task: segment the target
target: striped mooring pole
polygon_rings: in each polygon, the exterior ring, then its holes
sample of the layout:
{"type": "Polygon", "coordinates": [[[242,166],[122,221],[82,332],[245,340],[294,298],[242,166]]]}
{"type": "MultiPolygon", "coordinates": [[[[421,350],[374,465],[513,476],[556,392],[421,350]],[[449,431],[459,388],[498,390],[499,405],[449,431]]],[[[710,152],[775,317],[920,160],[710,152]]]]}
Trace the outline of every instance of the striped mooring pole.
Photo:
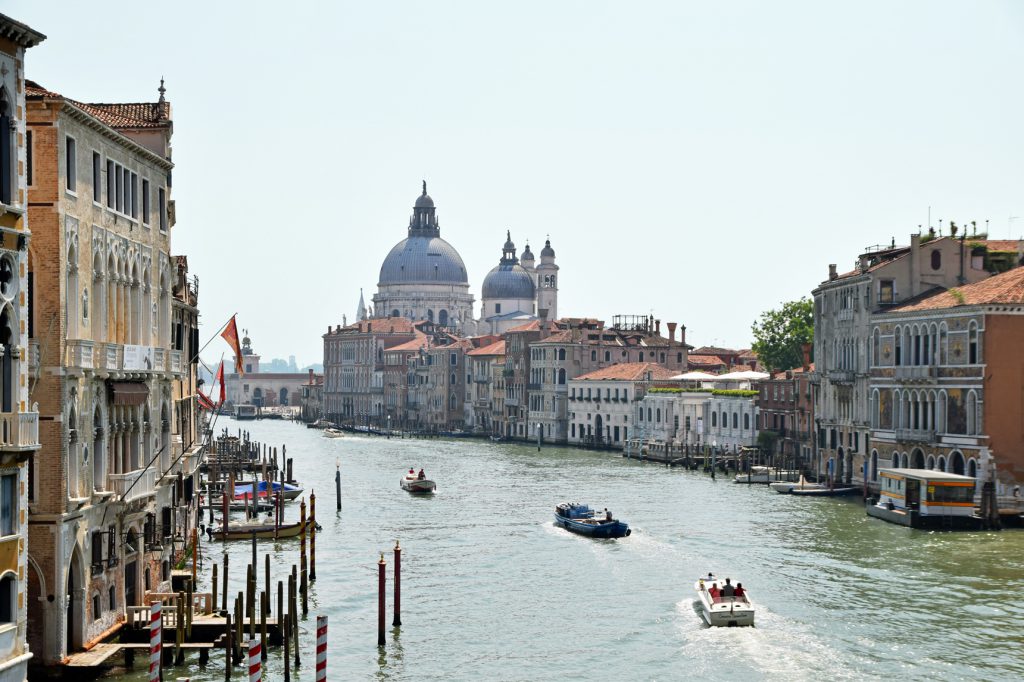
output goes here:
{"type": "Polygon", "coordinates": [[[327,678],[327,643],[328,621],[327,616],[318,616],[316,628],[316,650],[315,673],[315,682],[326,682],[327,678]]]}
{"type": "Polygon", "coordinates": [[[161,602],[157,601],[152,604],[150,608],[150,643],[149,674],[148,678],[149,682],[159,682],[162,678],[162,654],[161,649],[162,627],[161,602]]]}
{"type": "Polygon", "coordinates": [[[248,645],[249,657],[249,662],[248,666],[249,674],[249,682],[262,682],[262,662],[261,645],[259,640],[254,638],[250,640],[248,645]]]}

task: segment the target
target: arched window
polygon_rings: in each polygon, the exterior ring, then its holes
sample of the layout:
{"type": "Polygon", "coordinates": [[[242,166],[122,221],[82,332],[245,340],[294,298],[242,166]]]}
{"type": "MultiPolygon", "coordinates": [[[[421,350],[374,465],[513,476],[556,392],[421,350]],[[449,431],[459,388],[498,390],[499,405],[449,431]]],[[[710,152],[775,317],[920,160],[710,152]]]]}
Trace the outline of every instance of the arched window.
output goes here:
{"type": "MultiPolygon", "coordinates": [[[[564,368],[560,368],[558,371],[558,384],[563,386],[566,382],[566,373],[564,368]]],[[[561,352],[564,354],[564,351],[561,352]]]]}
{"type": "Polygon", "coordinates": [[[400,316],[400,311],[397,309],[393,309],[390,316],[394,318],[396,318],[400,316]]]}
{"type": "Polygon", "coordinates": [[[606,350],[604,353],[604,359],[606,362],[610,361],[610,351],[606,350]]]}
{"type": "Polygon", "coordinates": [[[0,203],[9,205],[13,203],[12,199],[15,195],[15,187],[17,175],[16,161],[17,149],[15,138],[16,126],[12,126],[14,113],[13,99],[8,95],[6,88],[0,86],[0,203]]]}
{"type": "Polygon", "coordinates": [[[977,424],[977,397],[975,392],[972,390],[968,392],[966,402],[966,431],[967,435],[974,435],[978,433],[977,424]]]}
{"type": "Polygon", "coordinates": [[[11,623],[15,622],[17,611],[16,605],[17,595],[17,583],[15,574],[11,572],[7,572],[0,580],[0,623],[11,623]]]}
{"type": "Polygon", "coordinates": [[[639,353],[639,362],[644,362],[644,353],[645,352],[641,351],[639,353]]]}
{"type": "Polygon", "coordinates": [[[737,411],[733,413],[732,426],[735,430],[736,429],[738,428],[739,420],[737,411]]]}
{"type": "Polygon", "coordinates": [[[712,410],[711,417],[711,426],[713,427],[717,427],[717,413],[713,411],[712,410]]]}
{"type": "Polygon", "coordinates": [[[894,365],[898,366],[902,365],[902,333],[901,328],[897,326],[894,332],[894,365]]]}
{"type": "Polygon", "coordinates": [[[442,326],[447,326],[449,318],[447,309],[441,309],[438,315],[438,323],[442,326]]]}
{"type": "Polygon", "coordinates": [[[901,464],[901,461],[899,453],[894,451],[892,454],[891,462],[892,462],[891,466],[894,468],[900,468],[901,464]]]}
{"type": "Polygon", "coordinates": [[[877,450],[872,450],[871,458],[870,471],[870,480],[874,482],[878,480],[878,455],[877,450]]]}
{"type": "Polygon", "coordinates": [[[434,320],[434,312],[432,309],[428,309],[427,312],[426,316],[428,321],[433,322],[434,320]]]}
{"type": "Polygon", "coordinates": [[[728,416],[726,412],[722,410],[721,415],[721,428],[723,429],[728,428],[728,416]]]}
{"type": "Polygon", "coordinates": [[[946,472],[946,458],[943,456],[939,456],[936,463],[936,467],[939,471],[946,472]]]}
{"type": "Polygon", "coordinates": [[[744,430],[749,430],[750,428],[750,417],[749,413],[744,413],[744,427],[743,425],[744,430]]]}
{"type": "Polygon", "coordinates": [[[101,491],[105,490],[105,455],[104,426],[101,414],[100,408],[96,407],[94,411],[93,428],[93,446],[92,450],[93,462],[93,489],[97,491],[101,491]]]}
{"type": "Polygon", "coordinates": [[[566,353],[564,348],[560,348],[559,350],[558,348],[558,360],[563,362],[566,358],[566,353]]]}
{"type": "Polygon", "coordinates": [[[660,423],[661,421],[661,409],[657,407],[656,412],[656,422],[660,423]]]}
{"type": "Polygon", "coordinates": [[[871,362],[872,366],[880,366],[881,362],[880,347],[880,335],[881,337],[880,329],[876,327],[873,332],[872,339],[872,351],[871,362]]]}
{"type": "Polygon", "coordinates": [[[950,459],[950,472],[959,475],[964,475],[965,471],[965,464],[963,454],[959,451],[954,451],[950,459]]]}
{"type": "Polygon", "coordinates": [[[941,269],[941,253],[938,249],[934,249],[931,253],[931,268],[936,271],[941,269]]]}
{"type": "Polygon", "coordinates": [[[925,468],[931,470],[935,469],[935,460],[933,455],[928,455],[925,464],[925,468]]]}
{"type": "Polygon", "coordinates": [[[978,464],[976,458],[971,458],[968,462],[967,471],[967,475],[971,477],[977,477],[977,470],[978,464]]]}

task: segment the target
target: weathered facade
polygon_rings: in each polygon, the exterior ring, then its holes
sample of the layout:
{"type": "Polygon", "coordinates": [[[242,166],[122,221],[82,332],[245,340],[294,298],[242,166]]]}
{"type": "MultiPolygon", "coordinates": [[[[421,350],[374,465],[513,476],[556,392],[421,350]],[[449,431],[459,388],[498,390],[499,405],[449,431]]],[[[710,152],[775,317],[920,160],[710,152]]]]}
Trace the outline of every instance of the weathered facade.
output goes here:
{"type": "Polygon", "coordinates": [[[652,383],[664,381],[677,374],[676,370],[651,362],[618,363],[577,377],[569,381],[567,398],[571,407],[570,413],[569,443],[620,448],[630,439],[630,430],[637,421],[643,418],[637,414],[636,406],[652,383]]]}

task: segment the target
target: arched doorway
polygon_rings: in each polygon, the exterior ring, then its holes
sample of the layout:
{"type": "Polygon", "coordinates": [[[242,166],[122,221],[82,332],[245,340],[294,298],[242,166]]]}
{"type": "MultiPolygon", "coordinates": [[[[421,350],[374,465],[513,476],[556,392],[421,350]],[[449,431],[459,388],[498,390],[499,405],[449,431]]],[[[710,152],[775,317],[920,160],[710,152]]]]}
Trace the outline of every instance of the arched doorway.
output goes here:
{"type": "Polygon", "coordinates": [[[46,631],[49,624],[46,622],[47,614],[44,598],[46,593],[45,588],[45,581],[34,559],[29,555],[28,562],[28,598],[27,609],[30,615],[27,621],[27,639],[30,649],[38,656],[43,652],[46,631]]]}
{"type": "Polygon", "coordinates": [[[959,475],[964,475],[965,469],[965,465],[964,458],[961,452],[955,450],[950,459],[950,465],[951,473],[959,475]]]}
{"type": "MultiPolygon", "coordinates": [[[[15,342],[17,335],[14,330],[15,321],[9,307],[5,308],[0,314],[0,343],[3,347],[2,356],[0,360],[2,376],[2,388],[0,392],[3,412],[8,413],[12,412],[17,388],[14,378],[16,373],[14,363],[15,342]]],[[[4,288],[6,281],[4,277],[13,277],[13,275],[0,268],[0,288],[4,288]]],[[[7,259],[0,259],[0,267],[8,263],[7,259]]]]}
{"type": "Polygon", "coordinates": [[[937,460],[936,466],[938,471],[946,472],[946,460],[945,456],[939,456],[937,460]]]}
{"type": "Polygon", "coordinates": [[[603,436],[603,418],[599,413],[595,418],[595,425],[594,427],[595,431],[594,440],[599,443],[602,442],[603,436]]]}
{"type": "Polygon", "coordinates": [[[263,392],[261,388],[255,388],[253,392],[253,404],[257,406],[263,406],[263,392]]]}
{"type": "Polygon", "coordinates": [[[84,601],[85,591],[81,557],[79,549],[76,545],[67,573],[66,586],[66,637],[65,644],[67,654],[81,649],[83,645],[83,628],[85,616],[84,601]]]}
{"type": "Polygon", "coordinates": [[[911,455],[910,468],[920,469],[925,468],[925,460],[923,451],[919,448],[915,448],[911,455]]]}
{"type": "Polygon", "coordinates": [[[288,406],[288,388],[281,388],[279,392],[279,404],[282,406],[288,406]]]}
{"type": "Polygon", "coordinates": [[[977,459],[972,458],[968,461],[967,474],[968,476],[976,478],[977,476],[977,459]]]}
{"type": "Polygon", "coordinates": [[[833,476],[836,480],[841,481],[844,475],[846,469],[845,462],[846,457],[843,449],[841,446],[837,451],[837,457],[834,470],[833,471],[833,476]]]}

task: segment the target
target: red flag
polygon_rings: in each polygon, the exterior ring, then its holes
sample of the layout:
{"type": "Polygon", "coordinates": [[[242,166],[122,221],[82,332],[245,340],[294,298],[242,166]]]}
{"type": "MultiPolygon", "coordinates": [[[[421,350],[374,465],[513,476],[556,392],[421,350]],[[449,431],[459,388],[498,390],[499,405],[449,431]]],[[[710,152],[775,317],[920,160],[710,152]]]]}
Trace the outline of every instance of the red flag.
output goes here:
{"type": "Polygon", "coordinates": [[[240,376],[244,374],[242,364],[242,357],[237,327],[234,314],[221,335],[230,345],[235,355],[235,370],[240,376]]]}
{"type": "Polygon", "coordinates": [[[222,360],[216,376],[215,382],[219,384],[220,389],[218,406],[223,405],[226,398],[226,387],[224,381],[224,371],[223,360],[222,360]]]}
{"type": "Polygon", "coordinates": [[[197,389],[198,398],[198,402],[201,408],[213,411],[215,407],[211,400],[200,390],[197,389]]]}

